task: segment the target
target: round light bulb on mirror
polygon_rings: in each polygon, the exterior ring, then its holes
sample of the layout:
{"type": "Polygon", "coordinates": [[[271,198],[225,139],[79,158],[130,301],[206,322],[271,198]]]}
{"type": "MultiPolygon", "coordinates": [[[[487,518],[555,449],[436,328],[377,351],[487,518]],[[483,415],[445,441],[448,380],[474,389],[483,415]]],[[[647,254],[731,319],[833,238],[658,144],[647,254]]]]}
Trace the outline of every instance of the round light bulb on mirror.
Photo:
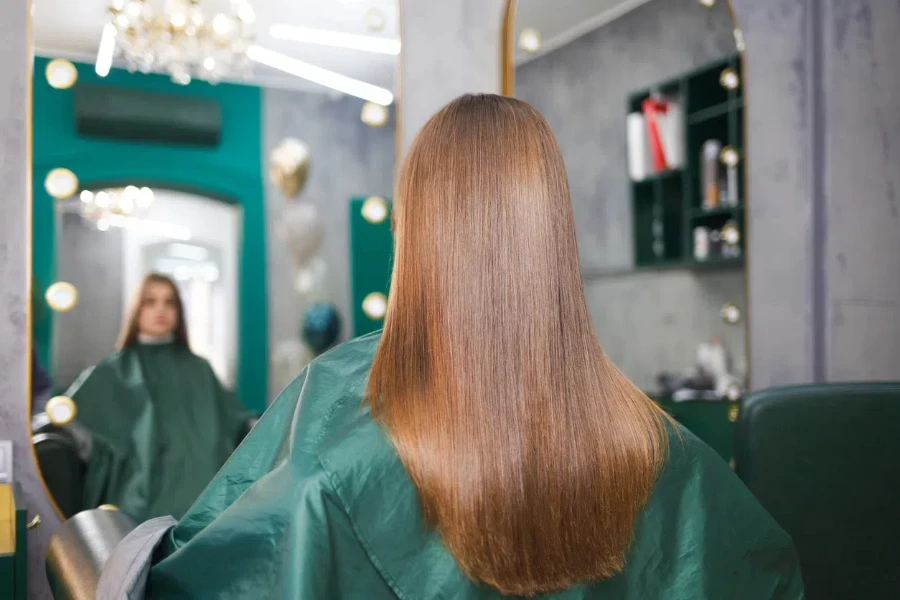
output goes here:
{"type": "Polygon", "coordinates": [[[364,15],[364,23],[366,28],[371,31],[380,31],[384,29],[386,25],[386,18],[384,12],[377,8],[369,8],[364,15]]]}
{"type": "Polygon", "coordinates": [[[81,202],[87,204],[93,203],[94,199],[94,195],[92,191],[88,190],[81,190],[79,197],[81,202]]]}
{"type": "Polygon", "coordinates": [[[45,293],[45,299],[52,310],[56,312],[69,312],[77,303],[78,295],[76,287],[69,282],[59,281],[49,286],[45,293]]]}
{"type": "Polygon", "coordinates": [[[740,78],[737,72],[731,68],[725,68],[720,74],[719,80],[722,87],[730,90],[734,90],[738,88],[740,84],[740,78]]]}
{"type": "Polygon", "coordinates": [[[741,318],[741,310],[736,304],[729,302],[724,305],[721,310],[721,316],[724,322],[728,324],[736,324],[740,322],[741,318]]]}
{"type": "Polygon", "coordinates": [[[388,212],[387,202],[382,198],[373,196],[364,201],[361,210],[361,214],[367,222],[374,224],[380,224],[387,218],[388,212]]]}
{"type": "Polygon", "coordinates": [[[536,54],[542,47],[542,38],[539,32],[533,28],[527,28],[522,30],[518,39],[518,46],[520,50],[530,54],[536,54]]]}
{"type": "Polygon", "coordinates": [[[367,295],[362,302],[362,310],[367,317],[375,321],[383,319],[386,313],[387,305],[387,299],[384,294],[378,292],[374,292],[367,295]]]}
{"type": "Polygon", "coordinates": [[[366,102],[363,106],[361,112],[361,120],[370,127],[375,128],[379,128],[383,126],[388,122],[389,116],[389,112],[388,108],[373,102],[366,102]]]}
{"type": "Polygon", "coordinates": [[[721,151],[719,157],[721,162],[728,167],[736,167],[740,161],[740,155],[737,149],[732,146],[725,146],[721,151]]]}
{"type": "Polygon", "coordinates": [[[71,198],[76,192],[79,186],[78,180],[74,173],[70,170],[65,168],[55,168],[48,173],[44,182],[44,186],[49,195],[56,199],[61,200],[71,198]]]}
{"type": "Polygon", "coordinates": [[[724,243],[729,246],[737,246],[740,242],[741,237],[739,228],[734,221],[729,221],[721,228],[721,238],[724,243]]]}
{"type": "Polygon", "coordinates": [[[77,414],[77,409],[73,400],[66,396],[60,395],[49,399],[45,407],[44,411],[51,423],[56,426],[65,426],[72,422],[77,414]]]}
{"type": "Polygon", "coordinates": [[[701,3],[700,4],[708,8],[710,8],[714,6],[716,2],[716,0],[697,0],[701,3]]]}
{"type": "Polygon", "coordinates": [[[78,75],[77,70],[73,63],[65,59],[53,59],[47,65],[45,71],[45,75],[49,85],[55,89],[62,90],[70,88],[76,83],[78,75]]]}

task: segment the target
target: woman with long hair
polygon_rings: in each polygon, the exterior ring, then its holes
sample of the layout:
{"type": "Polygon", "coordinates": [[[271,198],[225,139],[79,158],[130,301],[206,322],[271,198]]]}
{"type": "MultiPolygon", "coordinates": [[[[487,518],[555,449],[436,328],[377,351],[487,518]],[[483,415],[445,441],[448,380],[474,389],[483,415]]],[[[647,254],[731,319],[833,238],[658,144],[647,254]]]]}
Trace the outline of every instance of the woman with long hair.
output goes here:
{"type": "Polygon", "coordinates": [[[594,599],[801,598],[802,584],[791,542],[713,451],[671,421],[607,359],[593,331],[580,276],[572,210],[561,153],[544,118],[524,102],[489,94],[455,99],[426,124],[414,142],[400,172],[395,201],[395,260],[384,332],[356,339],[313,361],[278,400],[181,522],[161,520],[141,528],[142,540],[161,540],[148,589],[152,597],[370,599],[491,598],[559,593],[553,597],[594,599]]]}
{"type": "Polygon", "coordinates": [[[116,351],[97,365],[85,371],[67,392],[77,406],[77,424],[90,434],[91,442],[84,485],[84,508],[90,508],[110,503],[138,520],[165,515],[182,516],[235,448],[250,416],[221,384],[207,361],[191,352],[183,306],[177,287],[171,279],[161,274],[149,274],[143,279],[121,330],[116,351]]]}

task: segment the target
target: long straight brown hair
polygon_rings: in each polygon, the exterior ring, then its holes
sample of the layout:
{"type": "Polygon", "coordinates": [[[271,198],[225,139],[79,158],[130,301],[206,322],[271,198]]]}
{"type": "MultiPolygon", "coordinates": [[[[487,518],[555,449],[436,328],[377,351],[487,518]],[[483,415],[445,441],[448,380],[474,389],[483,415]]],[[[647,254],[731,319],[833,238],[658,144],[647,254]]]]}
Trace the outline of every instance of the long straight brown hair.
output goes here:
{"type": "Polygon", "coordinates": [[[577,583],[605,579],[622,570],[639,512],[644,506],[668,453],[664,415],[606,357],[594,332],[583,292],[566,171],[556,140],[544,118],[525,102],[494,95],[463,95],[431,118],[416,138],[401,169],[395,197],[395,258],[387,317],[365,395],[374,417],[384,426],[416,488],[427,524],[437,529],[460,568],[470,578],[506,594],[529,595],[565,589],[577,583]]]}
{"type": "Polygon", "coordinates": [[[131,347],[138,343],[140,332],[140,315],[148,288],[154,284],[164,284],[169,286],[172,291],[177,313],[177,319],[175,328],[173,332],[174,342],[189,349],[189,341],[182,300],[175,282],[167,276],[157,273],[149,273],[142,280],[133,298],[120,332],[116,347],[119,350],[131,347]]]}

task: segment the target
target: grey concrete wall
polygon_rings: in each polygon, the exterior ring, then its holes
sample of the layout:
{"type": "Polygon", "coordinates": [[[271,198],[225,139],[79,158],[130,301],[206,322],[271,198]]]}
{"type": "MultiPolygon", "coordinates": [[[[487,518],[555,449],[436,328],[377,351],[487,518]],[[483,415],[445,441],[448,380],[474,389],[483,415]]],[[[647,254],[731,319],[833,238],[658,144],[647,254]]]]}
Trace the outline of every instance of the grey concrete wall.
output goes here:
{"type": "Polygon", "coordinates": [[[876,0],[765,0],[733,0],[747,44],[748,213],[749,255],[748,272],[752,385],[756,387],[818,381],[900,379],[900,226],[896,194],[900,163],[896,141],[900,132],[900,5],[876,0]]]}
{"type": "Polygon", "coordinates": [[[697,345],[719,334],[739,370],[746,372],[746,338],[744,325],[724,325],[719,312],[725,302],[746,305],[743,271],[713,272],[681,270],[621,273],[634,267],[633,218],[626,164],[625,127],[627,95],[736,52],[732,17],[724,2],[707,9],[695,1],[654,0],[554,51],[521,65],[517,70],[516,96],[531,103],[545,115],[559,141],[568,172],[587,298],[601,342],[616,364],[642,389],[653,391],[660,371],[682,371],[694,363],[697,345]],[[609,271],[619,272],[613,276],[596,276],[609,271]]]}
{"type": "Polygon", "coordinates": [[[509,0],[455,0],[451,2],[437,2],[433,0],[403,0],[399,3],[402,45],[399,69],[399,109],[401,129],[401,155],[406,151],[418,131],[431,116],[452,99],[465,93],[501,93],[501,36],[504,8],[509,0]]]}
{"type": "Polygon", "coordinates": [[[824,173],[821,207],[824,225],[822,265],[826,303],[824,307],[825,374],[829,381],[870,380],[900,380],[900,191],[900,3],[871,0],[851,2],[832,0],[821,7],[821,104],[824,139],[822,162],[824,173]]]}
{"type": "MultiPolygon", "coordinates": [[[[350,319],[349,230],[349,202],[351,197],[375,195],[392,197],[395,147],[393,119],[382,128],[372,129],[359,119],[363,101],[349,97],[334,98],[330,94],[276,90],[263,90],[263,159],[267,161],[269,152],[285,137],[296,137],[309,147],[311,159],[308,181],[298,199],[316,204],[325,229],[325,238],[321,253],[328,266],[328,288],[344,321],[344,337],[349,333],[350,319]]],[[[277,229],[285,198],[268,179],[265,187],[267,230],[269,337],[271,349],[280,341],[299,338],[302,318],[302,309],[293,290],[294,264],[278,237],[277,229]]],[[[270,397],[281,391],[270,388],[270,397]]],[[[276,381],[270,366],[270,381],[276,381]]]]}
{"type": "Polygon", "coordinates": [[[44,558],[49,535],[58,522],[41,484],[31,450],[28,403],[30,358],[28,350],[29,324],[27,314],[30,292],[29,252],[30,234],[30,157],[29,153],[30,121],[28,117],[31,81],[30,2],[14,2],[4,6],[0,27],[0,123],[0,249],[0,440],[12,440],[14,448],[14,478],[22,488],[30,519],[38,514],[43,523],[28,532],[28,548],[29,598],[40,600],[50,599],[44,568],[44,558]]]}
{"type": "Polygon", "coordinates": [[[596,331],[605,350],[616,365],[641,389],[651,392],[658,390],[657,377],[660,372],[680,373],[695,363],[698,344],[718,336],[731,355],[736,373],[747,373],[744,324],[726,325],[720,317],[720,309],[727,301],[743,305],[744,273],[740,269],[699,273],[684,271],[644,271],[585,280],[585,292],[596,331]]]}
{"type": "Polygon", "coordinates": [[[78,302],[82,309],[56,315],[51,352],[54,382],[57,389],[65,391],[83,370],[97,363],[109,354],[114,347],[121,325],[123,310],[123,230],[115,228],[102,232],[85,226],[78,215],[68,213],[60,216],[56,254],[57,278],[74,284],[79,294],[78,302]]]}

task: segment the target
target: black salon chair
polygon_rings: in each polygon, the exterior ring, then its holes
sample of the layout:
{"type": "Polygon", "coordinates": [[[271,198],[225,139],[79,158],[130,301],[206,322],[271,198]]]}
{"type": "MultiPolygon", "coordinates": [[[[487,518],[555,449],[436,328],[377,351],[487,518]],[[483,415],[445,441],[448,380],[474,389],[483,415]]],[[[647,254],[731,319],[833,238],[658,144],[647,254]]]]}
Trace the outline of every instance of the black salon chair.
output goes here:
{"type": "Polygon", "coordinates": [[[744,398],[735,430],[735,471],[764,506],[794,540],[809,599],[900,599],[900,383],[850,383],[772,388],[744,398]]]}
{"type": "Polygon", "coordinates": [[[85,465],[80,455],[77,440],[70,429],[53,425],[44,413],[39,413],[32,418],[33,443],[36,459],[48,489],[64,516],[68,518],[82,510],[83,488],[85,465]]]}
{"type": "MultiPolygon", "coordinates": [[[[49,491],[66,519],[87,508],[83,504],[83,487],[86,465],[82,457],[89,455],[89,436],[85,433],[79,438],[72,426],[57,426],[51,423],[45,413],[39,413],[32,418],[33,442],[37,461],[49,491]]],[[[255,416],[248,419],[239,432],[236,444],[239,444],[259,419],[255,416]]]]}

